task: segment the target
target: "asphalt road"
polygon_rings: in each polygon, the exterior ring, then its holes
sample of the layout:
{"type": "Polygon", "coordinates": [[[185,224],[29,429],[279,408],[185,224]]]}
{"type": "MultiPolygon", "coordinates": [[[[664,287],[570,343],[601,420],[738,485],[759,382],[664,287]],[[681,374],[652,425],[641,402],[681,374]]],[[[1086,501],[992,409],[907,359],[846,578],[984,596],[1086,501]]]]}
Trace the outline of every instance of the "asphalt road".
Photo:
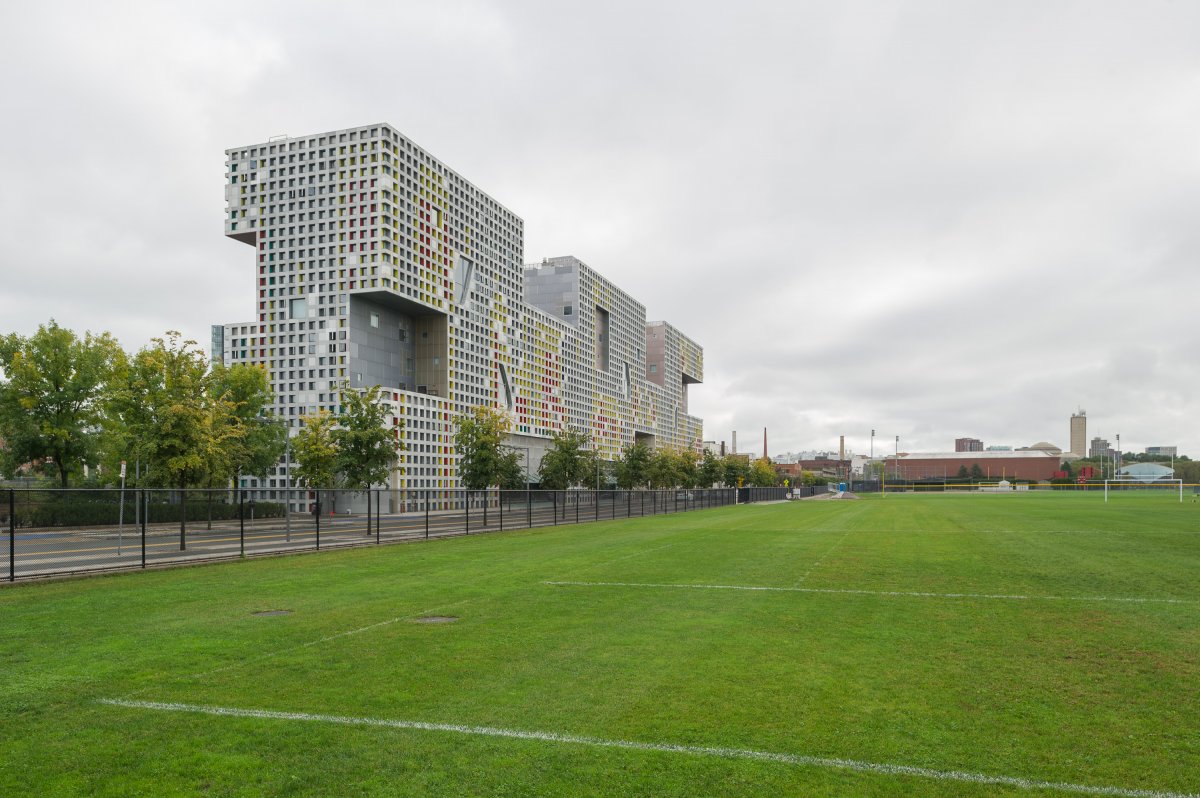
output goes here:
{"type": "MultiPolygon", "coordinates": [[[[469,510],[383,514],[368,521],[364,514],[320,517],[319,548],[329,548],[439,537],[620,518],[693,509],[695,505],[683,499],[664,501],[635,492],[621,495],[615,500],[601,500],[599,507],[590,502],[558,504],[534,501],[531,506],[519,501],[469,510]]],[[[147,566],[253,555],[317,549],[319,532],[312,514],[293,514],[289,523],[280,518],[236,520],[188,522],[182,548],[178,522],[149,525],[145,532],[144,561],[147,566]]],[[[128,523],[122,527],[52,528],[17,530],[13,540],[0,539],[0,578],[22,578],[143,566],[143,541],[140,527],[128,523]]]]}

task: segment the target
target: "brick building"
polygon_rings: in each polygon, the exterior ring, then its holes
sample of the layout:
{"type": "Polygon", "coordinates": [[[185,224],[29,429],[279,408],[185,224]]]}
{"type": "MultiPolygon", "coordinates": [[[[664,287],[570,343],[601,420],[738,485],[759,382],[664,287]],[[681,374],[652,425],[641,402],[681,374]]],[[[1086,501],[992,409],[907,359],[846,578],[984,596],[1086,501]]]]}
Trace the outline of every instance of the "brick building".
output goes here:
{"type": "Polygon", "coordinates": [[[985,481],[998,481],[1002,479],[1040,481],[1049,481],[1061,466],[1061,457],[1050,452],[1036,450],[1006,452],[998,451],[937,453],[902,453],[898,459],[893,456],[885,458],[886,478],[910,481],[952,479],[958,476],[962,467],[970,471],[974,465],[978,465],[985,481]]]}

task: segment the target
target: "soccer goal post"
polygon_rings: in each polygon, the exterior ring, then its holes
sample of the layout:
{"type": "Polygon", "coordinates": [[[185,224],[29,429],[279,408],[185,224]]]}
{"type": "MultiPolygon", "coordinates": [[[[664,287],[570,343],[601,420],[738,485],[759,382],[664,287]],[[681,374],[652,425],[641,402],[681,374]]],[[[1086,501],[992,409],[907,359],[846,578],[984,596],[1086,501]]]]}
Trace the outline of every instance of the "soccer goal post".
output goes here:
{"type": "Polygon", "coordinates": [[[1160,479],[1149,482],[1127,478],[1125,479],[1104,479],[1104,502],[1109,502],[1110,485],[1113,490],[1131,490],[1178,493],[1178,502],[1183,503],[1183,479],[1160,479]]]}

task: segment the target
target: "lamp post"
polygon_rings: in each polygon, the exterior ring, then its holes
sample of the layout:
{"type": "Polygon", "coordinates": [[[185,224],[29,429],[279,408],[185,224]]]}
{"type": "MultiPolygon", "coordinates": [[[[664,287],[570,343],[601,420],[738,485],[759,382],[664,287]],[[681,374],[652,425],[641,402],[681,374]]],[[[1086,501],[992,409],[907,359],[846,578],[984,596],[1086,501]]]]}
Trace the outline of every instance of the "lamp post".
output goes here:
{"type": "Polygon", "coordinates": [[[895,435],[895,477],[898,482],[899,479],[899,468],[898,453],[899,435],[895,435]]]}
{"type": "Polygon", "coordinates": [[[285,538],[286,542],[290,542],[290,511],[291,495],[290,466],[290,429],[284,421],[285,439],[285,449],[284,453],[285,471],[285,538]]]}

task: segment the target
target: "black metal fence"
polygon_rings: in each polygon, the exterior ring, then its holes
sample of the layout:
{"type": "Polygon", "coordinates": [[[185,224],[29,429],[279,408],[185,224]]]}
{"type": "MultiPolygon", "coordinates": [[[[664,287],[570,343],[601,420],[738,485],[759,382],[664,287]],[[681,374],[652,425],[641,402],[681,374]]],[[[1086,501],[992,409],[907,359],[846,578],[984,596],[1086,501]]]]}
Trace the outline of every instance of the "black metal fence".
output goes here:
{"type": "Polygon", "coordinates": [[[685,512],[735,504],[736,489],[632,491],[452,490],[376,490],[354,493],[339,491],[273,490],[269,502],[256,498],[264,494],[231,490],[165,490],[9,489],[0,492],[0,529],[7,531],[7,579],[105,571],[317,549],[363,545],[685,512]]]}

